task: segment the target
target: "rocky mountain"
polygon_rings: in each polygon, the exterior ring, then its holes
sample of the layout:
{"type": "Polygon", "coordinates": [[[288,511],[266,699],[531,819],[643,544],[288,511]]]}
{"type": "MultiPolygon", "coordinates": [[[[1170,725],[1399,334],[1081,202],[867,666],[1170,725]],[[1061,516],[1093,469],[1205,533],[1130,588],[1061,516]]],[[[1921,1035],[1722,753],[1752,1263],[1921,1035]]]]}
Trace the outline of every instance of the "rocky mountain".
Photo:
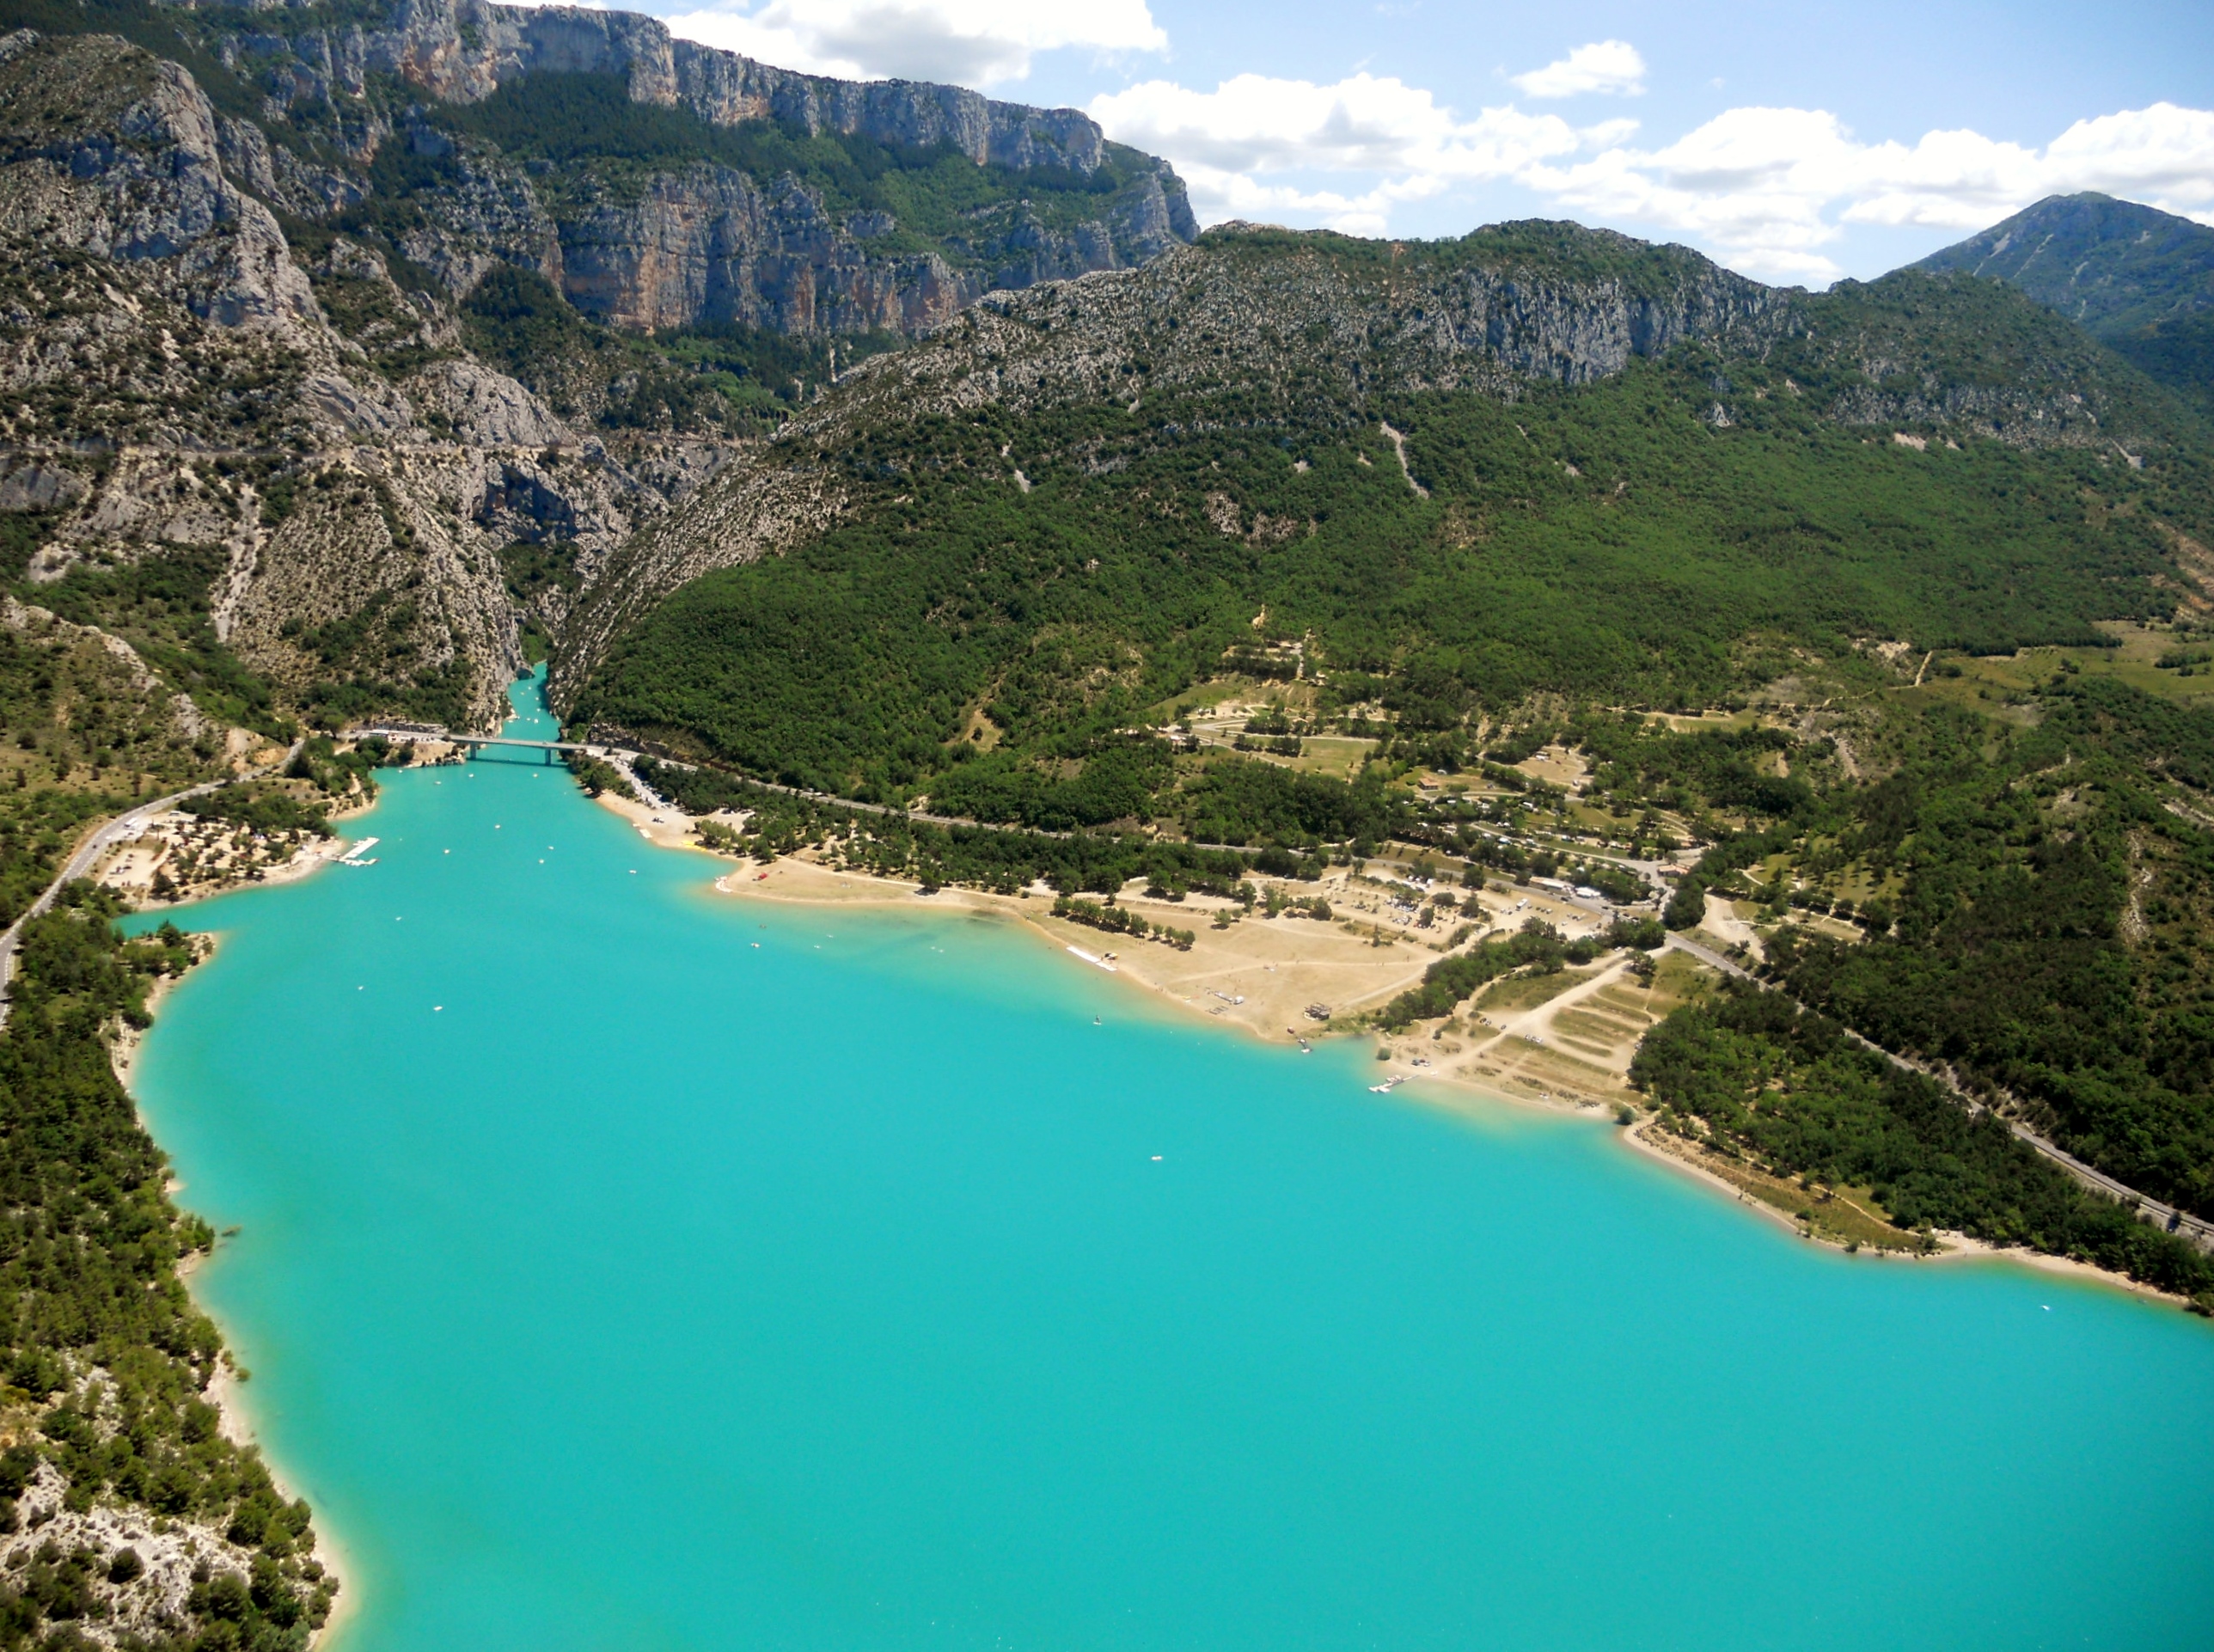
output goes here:
{"type": "MultiPolygon", "coordinates": [[[[299,704],[335,717],[377,702],[469,718],[490,715],[520,654],[498,551],[555,526],[586,548],[609,548],[664,497],[520,386],[456,351],[388,373],[332,321],[272,210],[226,170],[218,118],[189,74],[110,37],[41,38],[21,30],[0,42],[0,284],[6,401],[0,494],[13,509],[10,577],[42,587],[115,585],[151,559],[198,584],[217,639],[299,704]]],[[[401,295],[375,252],[337,239],[323,260],[431,336],[453,325],[401,295]]]]}
{"type": "Polygon", "coordinates": [[[2095,193],[2048,198],[1972,237],[1930,256],[1916,267],[1935,271],[1956,270],[2005,281],[2078,323],[2156,379],[2214,407],[2214,229],[2184,217],[2095,193]]]}
{"type": "Polygon", "coordinates": [[[223,714],[338,725],[375,713],[477,723],[500,714],[503,685],[528,657],[553,651],[559,701],[572,707],[613,649],[673,593],[704,575],[878,520],[930,431],[979,419],[1049,456],[1026,424],[1094,420],[1093,458],[1135,438],[1161,455],[1206,431],[1394,432],[1391,457],[1420,498],[1441,483],[1434,410],[1606,389],[1653,364],[1697,360],[1697,427],[1714,433],[1758,424],[1783,398],[1827,427],[2142,462],[2174,446],[2173,407],[2086,337],[1979,282],[1923,276],[1817,296],[1746,282],[1690,252],[1561,224],[1500,225],[1453,242],[1389,245],[1232,225],[1196,240],[1179,185],[1162,163],[1107,143],[1083,116],[998,103],[951,88],[809,78],[673,40],[660,24],[622,14],[442,0],[271,10],[147,6],[139,0],[13,0],[50,26],[7,35],[0,70],[0,550],[21,598],[121,633],[223,714]],[[199,618],[138,599],[173,584],[199,618]]]}
{"type": "Polygon", "coordinates": [[[364,236],[462,298],[494,259],[535,271],[586,315],[633,330],[733,325],[815,336],[909,332],[942,321],[983,291],[1134,264],[1196,231],[1181,183],[1165,163],[1109,142],[1085,114],[999,102],[960,88],[909,82],[858,83],[797,74],[672,37],[659,21],[625,12],[438,0],[278,9],[37,1],[23,18],[52,34],[106,27],[192,67],[220,109],[230,168],[266,200],[301,219],[364,236]]]}
{"type": "Polygon", "coordinates": [[[111,594],[180,567],[210,621],[198,653],[234,657],[291,707],[331,724],[379,708],[456,723],[498,716],[504,684],[611,549],[777,422],[847,358],[942,321],[991,286],[1128,264],[1192,232],[1179,184],[1159,162],[1107,144],[1084,116],[993,102],[957,89],[802,77],[672,40],[660,24],[621,14],[459,4],[278,13],[61,3],[0,45],[0,513],[11,581],[111,594]]]}

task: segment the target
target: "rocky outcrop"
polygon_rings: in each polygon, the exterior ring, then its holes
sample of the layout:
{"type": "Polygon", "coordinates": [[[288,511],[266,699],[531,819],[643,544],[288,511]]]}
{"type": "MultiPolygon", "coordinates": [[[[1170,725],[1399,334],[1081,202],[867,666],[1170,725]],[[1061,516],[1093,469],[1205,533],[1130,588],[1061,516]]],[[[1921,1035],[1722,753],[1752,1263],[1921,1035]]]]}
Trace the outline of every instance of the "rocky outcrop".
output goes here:
{"type": "Polygon", "coordinates": [[[0,195],[0,235],[14,242],[125,261],[161,260],[172,291],[197,315],[227,327],[257,325],[297,332],[320,323],[315,301],[270,210],[223,175],[215,114],[200,89],[180,67],[144,55],[118,53],[117,42],[95,36],[47,42],[22,30],[0,41],[0,110],[4,110],[8,189],[0,195]]]}
{"type": "MultiPolygon", "coordinates": [[[[538,270],[586,315],[637,331],[733,323],[804,335],[929,330],[987,291],[1137,265],[1197,234],[1182,183],[1165,163],[1110,145],[1088,116],[993,101],[962,88],[911,82],[853,83],[795,73],[672,37],[660,21],[631,14],[573,8],[515,8],[469,0],[402,0],[382,27],[257,33],[253,12],[210,6],[197,14],[219,55],[320,144],[339,132],[360,163],[390,142],[439,162],[437,180],[412,185],[408,216],[422,219],[395,247],[461,297],[498,260],[538,270]],[[434,107],[478,103],[505,86],[565,74],[617,79],[634,104],[685,110],[716,129],[771,121],[790,131],[859,138],[905,151],[950,150],[982,166],[1082,190],[1079,220],[1034,205],[1020,188],[1003,185],[953,231],[918,232],[882,205],[841,206],[795,175],[684,162],[651,174],[507,156],[434,107]],[[388,75],[430,101],[429,106],[388,107],[388,75]]],[[[225,165],[260,198],[311,220],[347,211],[368,194],[365,174],[306,160],[244,121],[222,125],[225,165]]]]}
{"type": "MultiPolygon", "coordinates": [[[[205,578],[216,634],[295,702],[388,707],[430,694],[447,718],[493,721],[521,654],[498,554],[517,541],[570,541],[587,572],[671,496],[633,476],[595,435],[573,429],[515,380],[437,341],[452,326],[411,308],[374,249],[333,236],[312,268],[357,311],[358,338],[333,325],[272,212],[230,171],[266,186],[279,167],[252,125],[218,121],[191,76],[111,36],[42,40],[24,32],[0,41],[0,508],[35,527],[21,575],[50,584],[80,569],[182,555],[205,578]],[[373,366],[362,340],[425,360],[401,377],[373,366]]],[[[671,495],[715,468],[697,459],[675,465],[671,495]]]]}
{"type": "Polygon", "coordinates": [[[577,432],[554,415],[538,397],[514,380],[467,358],[451,358],[433,364],[406,382],[407,394],[419,412],[439,416],[456,439],[472,447],[562,449],[581,445],[577,432]]]}
{"type": "Polygon", "coordinates": [[[1683,248],[1650,248],[1607,232],[1575,229],[1577,259],[1524,257],[1511,225],[1438,247],[1405,269],[1375,267],[1366,245],[1232,223],[1132,273],[1098,273],[1033,291],[992,293],[921,347],[865,367],[844,394],[850,403],[953,412],[994,401],[1020,407],[1091,396],[1127,398],[1228,386],[1289,396],[1302,376],[1319,372],[1345,382],[1355,395],[1465,389],[1511,397],[1530,381],[1585,383],[1690,340],[1760,339],[1793,327],[1796,294],[1747,281],[1683,248]],[[1624,247],[1648,254],[1631,273],[1618,270],[1624,247]]]}
{"type": "Polygon", "coordinates": [[[1655,356],[1685,340],[1716,339],[1776,314],[1781,294],[1712,266],[1657,291],[1637,291],[1619,277],[1588,282],[1490,268],[1467,269],[1428,291],[1422,315],[1404,329],[1400,340],[1440,358],[1480,354],[1520,377],[1579,384],[1623,371],[1633,358],[1655,356]]]}
{"type": "Polygon", "coordinates": [[[994,101],[963,88],[907,81],[856,83],[793,72],[672,36],[662,22],[637,14],[570,7],[525,8],[485,3],[485,0],[401,0],[386,28],[303,36],[303,56],[326,67],[320,93],[336,84],[358,92],[364,71],[391,71],[442,101],[478,101],[510,80],[535,73],[622,74],[636,102],[687,107],[715,125],[772,119],[807,131],[864,137],[888,145],[950,147],[976,162],[1014,168],[1049,168],[1089,174],[1101,164],[1104,139],[1096,123],[1073,109],[1045,110],[994,101]]]}
{"type": "Polygon", "coordinates": [[[346,211],[368,198],[371,191],[364,180],[336,168],[316,165],[285,146],[272,147],[262,129],[249,120],[219,115],[217,125],[221,164],[228,175],[263,200],[303,218],[316,220],[346,211]]]}

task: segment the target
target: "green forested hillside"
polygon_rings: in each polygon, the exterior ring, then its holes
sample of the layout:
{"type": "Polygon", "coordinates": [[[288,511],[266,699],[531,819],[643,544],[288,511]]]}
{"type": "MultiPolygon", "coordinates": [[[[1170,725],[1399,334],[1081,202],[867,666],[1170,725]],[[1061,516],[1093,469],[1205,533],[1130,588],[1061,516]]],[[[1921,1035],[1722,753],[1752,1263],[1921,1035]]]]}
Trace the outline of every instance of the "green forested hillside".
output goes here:
{"type": "Polygon", "coordinates": [[[1917,268],[1963,271],[2006,282],[2079,323],[2150,376],[2214,412],[2214,229],[2156,209],[2093,193],[2048,199],[1968,239],[1923,260],[1917,268]]]}
{"type": "Polygon", "coordinates": [[[1800,996],[1887,1045],[1950,1063],[1977,1087],[2012,1106],[2071,1151],[2154,1196],[2201,1213],[2214,1212],[2214,838],[2203,822],[2163,806],[2176,789],[2202,798],[2214,785],[2214,709],[2184,710],[2110,680],[2062,676],[2036,698],[2040,720],[1993,744],[1980,719],[1932,714],[1917,731],[1922,744],[1881,781],[1851,796],[1829,830],[1810,833],[1797,864],[1888,889],[1888,923],[1857,945],[1813,936],[1774,949],[1781,976],[1800,996]]]}
{"type": "MultiPolygon", "coordinates": [[[[141,1125],[114,1068],[118,1034],[149,1025],[149,990],[190,966],[196,952],[174,929],[126,942],[112,924],[123,909],[113,895],[80,881],[24,928],[0,1034],[0,1177],[8,1213],[1,1225],[0,1422],[11,1443],[0,1456],[0,1532],[44,1526],[49,1537],[0,1580],[0,1644],[83,1647],[86,1623],[123,1633],[117,1644],[296,1652],[328,1614],[336,1585],[315,1558],[309,1506],[281,1496],[260,1456],[224,1435],[209,1388],[224,1357],[220,1334],[187,1297],[177,1268],[216,1242],[204,1221],[180,1215],[166,1194],[167,1165],[141,1125]],[[174,1611],[149,1610],[157,1563],[188,1540],[198,1545],[199,1569],[174,1611]],[[95,1507],[137,1508],[148,1535],[135,1546],[91,1539],[79,1518],[95,1507]]],[[[74,578],[39,593],[73,615],[96,609],[144,652],[40,608],[0,606],[0,927],[15,924],[91,826],[139,802],[223,773],[224,730],[197,712],[182,690],[259,719],[267,694],[212,637],[199,565],[187,555],[74,578]]],[[[218,812],[245,809],[254,826],[292,822],[282,802],[223,794],[194,801],[218,812]]]]}
{"type": "Polygon", "coordinates": [[[0,1583],[0,1635],[12,1646],[89,1646],[75,1625],[109,1619],[161,1547],[180,1542],[178,1521],[199,1537],[220,1536],[223,1548],[205,1549],[184,1600],[125,1643],[162,1650],[229,1647],[242,1652],[297,1652],[328,1616],[337,1584],[315,1558],[309,1504],[284,1500],[258,1453],[228,1438],[205,1392],[224,1356],[218,1331],[187,1296],[177,1263],[212,1248],[216,1237],[202,1220],[180,1215],[163,1190],[168,1168],[116,1075],[111,1044],[118,1021],[144,1028],[149,987],[192,963],[191,945],[174,928],[131,942],[115,934],[113,898],[82,883],[52,911],[29,924],[0,1050],[0,1093],[7,1097],[9,1128],[0,1135],[0,1174],[10,1214],[0,1233],[0,1274],[9,1294],[0,1327],[7,1365],[0,1409],[18,1442],[0,1457],[0,1526],[18,1530],[17,1501],[34,1480],[59,1481],[61,1509],[79,1514],[104,1501],[150,1510],[152,1539],[138,1548],[49,1541],[0,1583]]]}
{"type": "Polygon", "coordinates": [[[575,701],[576,716],[675,736],[752,773],[884,799],[924,792],[996,817],[1019,818],[1024,789],[1196,682],[1225,674],[1303,674],[1327,718],[1377,706],[1397,727],[1458,743],[1541,694],[1660,707],[1712,705],[1765,677],[1787,640],[1879,637],[1976,652],[2099,639],[2096,620],[2163,615],[2174,607],[2162,523],[2214,521],[2193,421],[2109,357],[2097,369],[2173,444],[2142,470],[2088,442],[2034,447],[1977,434],[1923,381],[1957,387],[2010,353],[2031,376],[2051,324],[1997,289],[1911,277],[1823,303],[1813,335],[1774,342],[1755,360],[1691,346],[1592,385],[1532,387],[1514,402],[1464,391],[1362,397],[1325,379],[1274,402],[1234,389],[1175,399],[1138,417],[1098,403],[858,423],[826,444],[821,461],[862,505],[842,526],[779,556],[688,585],[626,637],[575,701]],[[1841,368],[1833,336],[1851,327],[1859,347],[1917,351],[1878,377],[1841,368]],[[1836,408],[1854,401],[1936,403],[1880,422],[1845,422],[1836,408]],[[1404,431],[1412,486],[1381,427],[1404,431]]]}
{"type": "Polygon", "coordinates": [[[1660,1126],[1798,1181],[1813,1218],[1840,1188],[1855,1188],[1892,1222],[1909,1230],[1941,1227],[2002,1245],[2023,1245],[2094,1263],[2214,1306],[2214,1261],[2137,1220],[2113,1201],[2088,1193],[2011,1133],[1995,1113],[1971,1117],[1931,1079],[1899,1068],[1850,1039],[1836,1021],[1797,1009],[1782,994],[1732,983],[1716,1002],[1677,1011],[1644,1040],[1633,1074],[1660,1110],[1660,1126]]]}
{"type": "MultiPolygon", "coordinates": [[[[2214,535],[2214,437],[2192,408],[2052,313],[1995,282],[1916,273],[1746,308],[1743,321],[1604,374],[1452,384],[1407,340],[1427,320],[1372,248],[1264,234],[1209,239],[1185,259],[1232,291],[1261,291],[1295,259],[1377,285],[1382,319],[1283,337],[1238,330],[1187,276],[1117,311],[1122,367],[1056,377],[1056,350],[1115,362],[1084,311],[1027,299],[953,349],[1000,389],[960,407],[857,389],[785,447],[847,503],[838,521],[777,554],[686,584],[632,627],[574,690],[574,720],[641,732],[740,772],[853,797],[1059,831],[1153,825],[1168,838],[1313,854],[1392,839],[1521,875],[1569,842],[1651,856],[1676,842],[1703,848],[1667,915],[1679,928],[1703,923],[1709,896],[1750,908],[1778,982],[1887,1047],[1950,1065],[1972,1091],[2149,1194],[2214,1212],[2214,703],[2190,693],[2214,572],[2193,548],[2214,535]],[[1192,706],[1226,695],[1281,707],[1251,724],[1295,752],[1321,736],[1369,743],[1343,779],[1219,750],[1194,753],[1181,730],[1192,706]],[[1569,797],[1505,768],[1550,741],[1579,752],[1587,778],[1569,797]],[[1467,793],[1416,793],[1412,771],[1464,775],[1467,793]],[[2043,660],[1999,684],[1979,661],[2043,660]],[[1672,731],[1654,713],[1704,711],[1697,731],[1672,731]]],[[[1440,248],[1428,291],[1501,256],[1629,287],[1669,273],[1607,242],[1509,231],[1508,252],[1440,248]]],[[[2041,1216],[1974,1215],[1991,1232],[2105,1233],[2065,1185],[2032,1168],[2041,1216]]],[[[1402,1022],[1451,1014],[1486,976],[1471,952],[1407,1000],[1402,1022]]]]}

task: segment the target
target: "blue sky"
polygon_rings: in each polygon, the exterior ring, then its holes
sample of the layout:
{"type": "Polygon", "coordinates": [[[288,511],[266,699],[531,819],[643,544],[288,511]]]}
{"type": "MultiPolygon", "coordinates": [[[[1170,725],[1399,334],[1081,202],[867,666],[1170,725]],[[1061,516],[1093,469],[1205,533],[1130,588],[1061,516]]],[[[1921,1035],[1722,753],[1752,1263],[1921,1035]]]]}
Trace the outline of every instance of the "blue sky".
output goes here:
{"type": "Polygon", "coordinates": [[[730,0],[706,6],[651,3],[679,33],[792,67],[847,75],[950,79],[1006,99],[1087,108],[1114,137],[1168,156],[1187,178],[1203,222],[1234,217],[1410,237],[1456,235],[1501,217],[1562,216],[1694,245],[1747,274],[1821,286],[1842,275],[1868,278],[1957,239],[2046,194],[2093,187],[2214,222],[2214,4],[1952,3],[1952,0],[1855,0],[1854,3],[1467,5],[1420,0],[1199,3],[1174,0],[730,0]]]}

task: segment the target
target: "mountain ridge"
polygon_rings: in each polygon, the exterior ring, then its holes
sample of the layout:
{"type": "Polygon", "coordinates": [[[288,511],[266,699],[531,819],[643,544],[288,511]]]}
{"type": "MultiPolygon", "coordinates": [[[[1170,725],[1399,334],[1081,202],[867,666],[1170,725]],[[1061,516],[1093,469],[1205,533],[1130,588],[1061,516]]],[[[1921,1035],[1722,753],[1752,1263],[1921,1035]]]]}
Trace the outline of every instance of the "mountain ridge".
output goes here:
{"type": "Polygon", "coordinates": [[[2149,442],[2171,448],[2192,420],[2067,326],[2040,327],[2037,309],[1941,278],[1903,275],[1819,294],[1760,285],[1681,247],[1655,247],[1611,231],[1539,221],[1490,226],[1454,242],[1390,244],[1245,224],[1223,225],[1140,270],[988,297],[913,347],[862,363],[822,407],[811,407],[695,499],[624,547],[581,604],[555,663],[554,698],[562,707],[623,625],[689,578],[766,554],[841,518],[848,491],[815,450],[847,442],[859,425],[1086,403],[1126,411],[1143,431],[1162,398],[1238,393],[1278,416],[1301,390],[1349,424],[1353,405],[1384,407],[1410,395],[1467,391],[1509,403],[1534,385],[1587,386],[1682,346],[1713,346],[1722,359],[1701,419],[1723,429],[1746,415],[1727,379],[1728,358],[1759,362],[1788,341],[1826,363],[1825,417],[1844,425],[1949,430],[2023,448],[2086,447],[2130,458],[2149,442]],[[1990,336],[2027,328],[2001,371],[1990,336]]]}
{"type": "MultiPolygon", "coordinates": [[[[1029,267],[957,274],[930,250],[845,263],[833,236],[783,266],[798,308],[771,306],[675,355],[587,320],[498,236],[460,241],[439,209],[469,217],[469,145],[421,122],[421,106],[364,96],[365,169],[346,161],[345,120],[299,129],[272,96],[258,121],[237,112],[280,54],[261,51],[258,81],[201,54],[215,96],[187,69],[110,35],[15,31],[0,51],[0,155],[9,187],[0,220],[17,405],[1,429],[0,494],[31,538],[12,574],[40,587],[166,556],[173,545],[220,548],[205,597],[216,635],[292,698],[336,719],[372,704],[460,723],[498,717],[525,634],[556,627],[575,588],[634,527],[725,463],[749,431],[782,418],[807,378],[835,370],[823,346],[780,342],[821,316],[820,260],[874,287],[879,304],[860,320],[919,326],[969,301],[988,279],[1032,279],[1058,255],[1041,242],[1029,267]],[[502,566],[509,546],[552,543],[560,569],[520,587],[502,566]],[[935,272],[921,312],[902,314],[899,270],[935,272]]],[[[908,86],[912,108],[967,116],[977,143],[1018,142],[1033,111],[908,86]]],[[[1126,156],[1063,121],[1055,166],[1106,180],[1126,156]]],[[[404,7],[398,36],[456,73],[425,41],[459,40],[458,10],[404,7]]],[[[552,23],[614,34],[642,62],[666,30],[591,13],[552,23]]],[[[888,106],[829,97],[834,83],[789,82],[850,126],[888,106]]],[[[76,22],[103,16],[168,25],[128,4],[77,9],[76,22]]],[[[781,208],[823,226],[820,203],[793,182],[781,208]]],[[[601,252],[622,242],[604,224],[623,205],[598,189],[601,252]]],[[[989,193],[1004,174],[937,151],[989,193]]],[[[331,41],[310,30],[284,47],[327,59],[331,41]]],[[[591,75],[545,71],[539,84],[593,87],[591,75]]],[[[545,236],[557,272],[592,272],[545,236]]],[[[1119,259],[1110,236],[1075,258],[1119,259]]]]}
{"type": "Polygon", "coordinates": [[[1915,269],[1960,271],[2008,283],[2076,321],[2157,380],[2214,410],[2214,229],[2190,219],[2095,193],[2047,198],[1969,238],[1917,261],[1915,269]]]}
{"type": "Polygon", "coordinates": [[[107,28],[191,68],[215,101],[229,164],[271,203],[307,222],[365,233],[463,298],[494,259],[535,270],[586,314],[631,328],[735,322],[822,336],[908,330],[942,320],[988,288],[1128,266],[1197,231],[1181,181],[1164,162],[1108,141],[1086,114],[992,101],[966,89],[914,82],[852,83],[796,73],[674,37],[658,20],[613,10],[500,6],[481,0],[353,0],[296,9],[155,6],[145,0],[15,0],[9,12],[50,34],[107,28]],[[671,261],[708,272],[673,286],[662,278],[671,261]],[[578,130],[599,139],[600,154],[574,152],[578,130]]]}

